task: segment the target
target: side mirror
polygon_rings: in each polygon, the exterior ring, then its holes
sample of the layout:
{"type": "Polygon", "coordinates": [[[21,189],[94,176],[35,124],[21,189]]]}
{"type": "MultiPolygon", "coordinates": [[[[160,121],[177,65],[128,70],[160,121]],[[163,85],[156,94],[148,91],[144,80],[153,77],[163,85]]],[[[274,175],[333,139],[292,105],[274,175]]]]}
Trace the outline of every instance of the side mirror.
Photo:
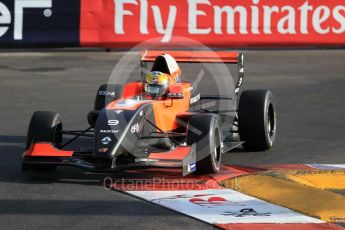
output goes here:
{"type": "Polygon", "coordinates": [[[182,85],[170,85],[168,94],[167,95],[168,98],[173,99],[183,99],[184,97],[184,89],[182,85]]]}

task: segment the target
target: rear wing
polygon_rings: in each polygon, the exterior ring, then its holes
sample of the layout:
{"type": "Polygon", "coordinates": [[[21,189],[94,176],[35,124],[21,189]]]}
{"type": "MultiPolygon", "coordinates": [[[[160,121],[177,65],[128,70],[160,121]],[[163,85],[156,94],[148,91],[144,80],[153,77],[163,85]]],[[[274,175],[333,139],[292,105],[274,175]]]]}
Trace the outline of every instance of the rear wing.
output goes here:
{"type": "Polygon", "coordinates": [[[244,75],[244,58],[243,53],[236,52],[222,51],[177,51],[155,50],[143,50],[140,55],[141,61],[141,66],[143,70],[147,66],[147,62],[153,62],[156,58],[158,56],[162,54],[170,54],[177,62],[190,63],[220,63],[233,64],[237,64],[238,68],[238,79],[236,84],[234,93],[237,97],[243,81],[244,75]]]}

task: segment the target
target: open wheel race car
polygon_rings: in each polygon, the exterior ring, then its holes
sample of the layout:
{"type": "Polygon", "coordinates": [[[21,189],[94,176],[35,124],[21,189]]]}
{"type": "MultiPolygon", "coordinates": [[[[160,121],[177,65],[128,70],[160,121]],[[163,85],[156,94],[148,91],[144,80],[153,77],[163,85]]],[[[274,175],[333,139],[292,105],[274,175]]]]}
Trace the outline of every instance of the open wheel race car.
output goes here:
{"type": "Polygon", "coordinates": [[[275,140],[276,130],[276,119],[272,93],[268,90],[250,90],[239,93],[243,81],[244,71],[243,54],[234,52],[186,51],[143,51],[141,55],[142,70],[149,62],[153,62],[151,75],[140,81],[130,82],[124,85],[108,84],[100,86],[96,98],[94,108],[87,116],[90,127],[82,131],[68,131],[63,128],[62,122],[59,114],[46,111],[38,111],[33,114],[28,130],[26,144],[26,150],[23,154],[22,167],[23,171],[34,169],[54,169],[58,166],[72,166],[93,172],[115,172],[128,169],[153,167],[182,168],[184,176],[190,173],[218,173],[220,169],[222,154],[242,145],[245,150],[260,151],[271,148],[275,140]],[[188,82],[184,82],[178,79],[181,71],[177,63],[214,63],[237,64],[238,68],[238,80],[230,97],[203,95],[188,82]],[[209,110],[203,107],[203,100],[231,100],[234,106],[223,111],[209,110]],[[70,143],[82,136],[89,137],[94,147],[87,149],[71,150],[67,148],[70,143]],[[171,81],[167,88],[153,83],[165,82],[171,81]],[[74,137],[64,142],[66,134],[74,137]]]}

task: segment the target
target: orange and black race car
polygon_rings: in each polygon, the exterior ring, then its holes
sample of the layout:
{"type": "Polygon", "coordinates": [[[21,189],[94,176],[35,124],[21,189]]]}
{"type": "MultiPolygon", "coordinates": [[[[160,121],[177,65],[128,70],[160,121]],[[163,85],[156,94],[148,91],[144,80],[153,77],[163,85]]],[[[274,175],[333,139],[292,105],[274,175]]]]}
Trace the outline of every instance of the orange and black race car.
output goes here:
{"type": "Polygon", "coordinates": [[[192,173],[219,173],[222,154],[242,145],[245,150],[259,151],[271,148],[274,142],[276,133],[276,119],[272,93],[268,90],[255,90],[243,91],[240,96],[239,92],[243,81],[244,71],[243,54],[235,52],[185,51],[142,51],[141,56],[141,63],[143,68],[151,62],[152,66],[151,72],[145,76],[142,71],[142,80],[128,83],[124,85],[112,84],[102,85],[97,92],[94,109],[87,116],[90,127],[82,131],[68,131],[63,128],[61,119],[58,113],[43,111],[37,111],[32,116],[27,135],[26,150],[23,154],[22,167],[23,171],[34,169],[54,169],[58,166],[72,166],[93,172],[115,172],[135,168],[160,167],[178,167],[183,169],[183,176],[192,173]],[[177,63],[214,63],[237,64],[238,70],[238,78],[230,97],[202,95],[191,83],[181,81],[181,69],[177,63]],[[203,105],[205,100],[217,101],[224,100],[232,101],[232,107],[225,110],[210,110],[203,105]],[[66,148],[79,137],[89,137],[93,147],[74,150],[66,148]],[[67,135],[75,136],[65,141],[67,135]]]}

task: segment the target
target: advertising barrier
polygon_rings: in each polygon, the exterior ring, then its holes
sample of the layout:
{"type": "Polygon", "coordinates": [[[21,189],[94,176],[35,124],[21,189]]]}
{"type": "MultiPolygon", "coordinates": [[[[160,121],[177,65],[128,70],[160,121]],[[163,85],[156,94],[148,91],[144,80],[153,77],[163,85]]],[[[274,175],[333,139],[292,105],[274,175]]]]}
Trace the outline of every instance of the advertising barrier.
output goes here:
{"type": "Polygon", "coordinates": [[[81,0],[81,44],[85,46],[97,46],[101,45],[115,47],[130,47],[146,40],[156,38],[154,42],[173,44],[185,43],[187,38],[194,40],[208,46],[218,47],[247,46],[281,46],[288,45],[292,46],[315,45],[345,45],[345,2],[341,0],[324,1],[320,0],[296,0],[292,1],[282,0],[233,0],[229,1],[219,0],[149,0],[105,0],[99,1],[81,0]]]}
{"type": "Polygon", "coordinates": [[[341,0],[324,1],[320,0],[230,0],[106,0],[0,0],[0,47],[35,45],[39,46],[50,45],[64,46],[69,45],[77,45],[89,47],[130,48],[148,40],[152,43],[166,45],[184,45],[190,41],[213,47],[243,47],[292,46],[296,47],[325,46],[345,46],[345,2],[341,0]]]}
{"type": "Polygon", "coordinates": [[[79,46],[80,10],[80,4],[79,0],[0,0],[0,48],[23,47],[54,47],[75,46],[79,46]]]}

